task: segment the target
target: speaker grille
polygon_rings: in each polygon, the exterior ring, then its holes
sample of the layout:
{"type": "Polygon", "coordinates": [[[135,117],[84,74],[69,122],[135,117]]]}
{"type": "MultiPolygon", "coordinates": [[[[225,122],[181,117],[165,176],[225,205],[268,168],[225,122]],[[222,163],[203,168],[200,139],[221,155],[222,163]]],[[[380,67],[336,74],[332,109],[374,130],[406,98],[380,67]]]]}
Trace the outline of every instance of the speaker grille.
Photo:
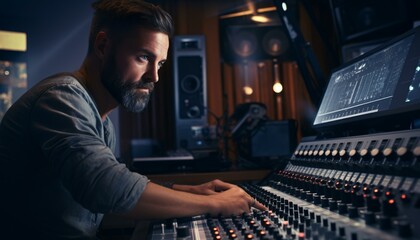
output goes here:
{"type": "Polygon", "coordinates": [[[202,56],[178,56],[179,84],[179,97],[180,105],[179,118],[184,119],[199,118],[203,116],[203,107],[204,103],[203,101],[202,68],[202,56]]]}

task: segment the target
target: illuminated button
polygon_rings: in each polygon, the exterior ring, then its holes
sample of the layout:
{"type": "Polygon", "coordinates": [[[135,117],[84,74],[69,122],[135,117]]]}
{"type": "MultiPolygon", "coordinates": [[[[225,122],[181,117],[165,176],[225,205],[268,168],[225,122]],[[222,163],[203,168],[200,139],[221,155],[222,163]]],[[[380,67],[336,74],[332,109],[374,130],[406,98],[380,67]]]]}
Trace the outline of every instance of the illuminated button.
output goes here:
{"type": "Polygon", "coordinates": [[[409,200],[408,195],[404,193],[403,192],[400,196],[400,198],[402,201],[403,202],[408,202],[409,200]]]}
{"type": "Polygon", "coordinates": [[[299,232],[301,233],[298,233],[298,239],[300,240],[301,239],[305,239],[305,234],[303,232],[299,232]]]}
{"type": "Polygon", "coordinates": [[[378,148],[375,148],[371,150],[371,155],[374,157],[378,155],[380,151],[379,150],[378,148]]]}
{"type": "Polygon", "coordinates": [[[245,239],[252,239],[255,237],[251,234],[247,234],[245,237],[245,239]]]}
{"type": "Polygon", "coordinates": [[[303,155],[303,152],[305,151],[301,150],[299,151],[299,155],[303,155]]]}
{"type": "MultiPolygon", "coordinates": [[[[314,150],[313,154],[314,156],[318,155],[318,150],[314,150]]],[[[419,148],[419,153],[420,151],[420,146],[419,148]]]]}
{"type": "Polygon", "coordinates": [[[338,151],[337,150],[333,150],[331,154],[332,156],[336,156],[338,153],[338,151]]]}
{"type": "Polygon", "coordinates": [[[322,156],[324,154],[324,150],[320,150],[318,154],[320,156],[322,156]]]}
{"type": "Polygon", "coordinates": [[[419,155],[420,157],[420,146],[418,146],[414,148],[413,152],[414,156],[418,157],[419,155]]]}
{"type": "Polygon", "coordinates": [[[344,150],[340,150],[339,154],[341,157],[345,155],[346,154],[346,150],[342,149],[344,150]]]}
{"type": "Polygon", "coordinates": [[[396,153],[397,153],[398,156],[404,156],[407,152],[407,148],[403,147],[399,147],[401,148],[398,148],[396,153]]]}
{"type": "Polygon", "coordinates": [[[308,155],[311,156],[312,156],[313,152],[313,150],[309,150],[311,151],[308,151],[308,155]]]}
{"type": "Polygon", "coordinates": [[[297,149],[294,153],[294,155],[298,155],[299,153],[299,151],[297,149]]]}
{"type": "Polygon", "coordinates": [[[393,150],[390,148],[385,148],[383,151],[383,155],[386,156],[386,157],[391,155],[393,150]]]}
{"type": "Polygon", "coordinates": [[[264,230],[259,230],[257,234],[257,235],[261,237],[267,235],[267,232],[264,230]]]}
{"type": "Polygon", "coordinates": [[[353,150],[350,150],[349,155],[351,157],[355,156],[357,152],[355,149],[351,149],[353,150]]]}
{"type": "Polygon", "coordinates": [[[362,149],[360,152],[360,154],[362,157],[366,155],[367,155],[368,151],[367,149],[362,149]]]}
{"type": "Polygon", "coordinates": [[[308,152],[306,149],[303,153],[304,157],[305,156],[309,153],[308,152]]]}
{"type": "Polygon", "coordinates": [[[326,150],[325,152],[325,156],[329,156],[331,152],[330,150],[326,150]]]}

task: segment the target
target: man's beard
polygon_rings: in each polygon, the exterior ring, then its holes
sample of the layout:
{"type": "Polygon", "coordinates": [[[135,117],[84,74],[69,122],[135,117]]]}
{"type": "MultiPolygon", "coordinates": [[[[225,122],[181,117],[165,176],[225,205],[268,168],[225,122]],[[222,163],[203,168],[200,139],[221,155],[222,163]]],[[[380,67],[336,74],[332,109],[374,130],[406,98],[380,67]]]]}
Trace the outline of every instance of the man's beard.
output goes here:
{"type": "Polygon", "coordinates": [[[101,73],[101,81],[105,87],[119,104],[123,106],[127,110],[133,112],[140,112],[147,106],[150,96],[150,95],[154,88],[154,84],[150,82],[145,82],[141,80],[135,83],[125,82],[119,74],[116,68],[115,54],[113,54],[105,63],[103,71],[101,73]],[[148,94],[144,91],[138,91],[139,88],[148,89],[148,94]]]}

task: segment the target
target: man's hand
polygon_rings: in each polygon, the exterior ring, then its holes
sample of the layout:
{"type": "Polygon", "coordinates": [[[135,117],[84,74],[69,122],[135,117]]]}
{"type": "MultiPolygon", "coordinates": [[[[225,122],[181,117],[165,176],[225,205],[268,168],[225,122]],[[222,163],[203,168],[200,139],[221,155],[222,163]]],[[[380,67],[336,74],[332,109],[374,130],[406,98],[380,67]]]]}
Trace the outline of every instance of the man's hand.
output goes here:
{"type": "Polygon", "coordinates": [[[173,189],[203,195],[208,195],[217,202],[214,202],[220,205],[216,208],[220,210],[220,215],[228,212],[239,212],[241,213],[249,211],[250,207],[254,207],[260,210],[267,210],[267,208],[252,197],[248,194],[241,188],[236,185],[232,184],[217,179],[206,183],[198,185],[173,185],[173,189]]]}

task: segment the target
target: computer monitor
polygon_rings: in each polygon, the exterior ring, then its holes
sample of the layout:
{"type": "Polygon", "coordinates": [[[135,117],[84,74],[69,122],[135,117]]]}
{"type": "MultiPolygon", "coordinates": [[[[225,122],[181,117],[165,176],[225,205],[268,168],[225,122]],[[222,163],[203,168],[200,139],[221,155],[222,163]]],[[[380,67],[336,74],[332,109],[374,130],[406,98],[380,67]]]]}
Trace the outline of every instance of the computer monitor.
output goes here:
{"type": "Polygon", "coordinates": [[[384,44],[345,64],[333,71],[313,124],[314,128],[324,130],[340,128],[346,130],[393,129],[403,125],[407,126],[414,120],[420,118],[420,26],[384,44]]]}

